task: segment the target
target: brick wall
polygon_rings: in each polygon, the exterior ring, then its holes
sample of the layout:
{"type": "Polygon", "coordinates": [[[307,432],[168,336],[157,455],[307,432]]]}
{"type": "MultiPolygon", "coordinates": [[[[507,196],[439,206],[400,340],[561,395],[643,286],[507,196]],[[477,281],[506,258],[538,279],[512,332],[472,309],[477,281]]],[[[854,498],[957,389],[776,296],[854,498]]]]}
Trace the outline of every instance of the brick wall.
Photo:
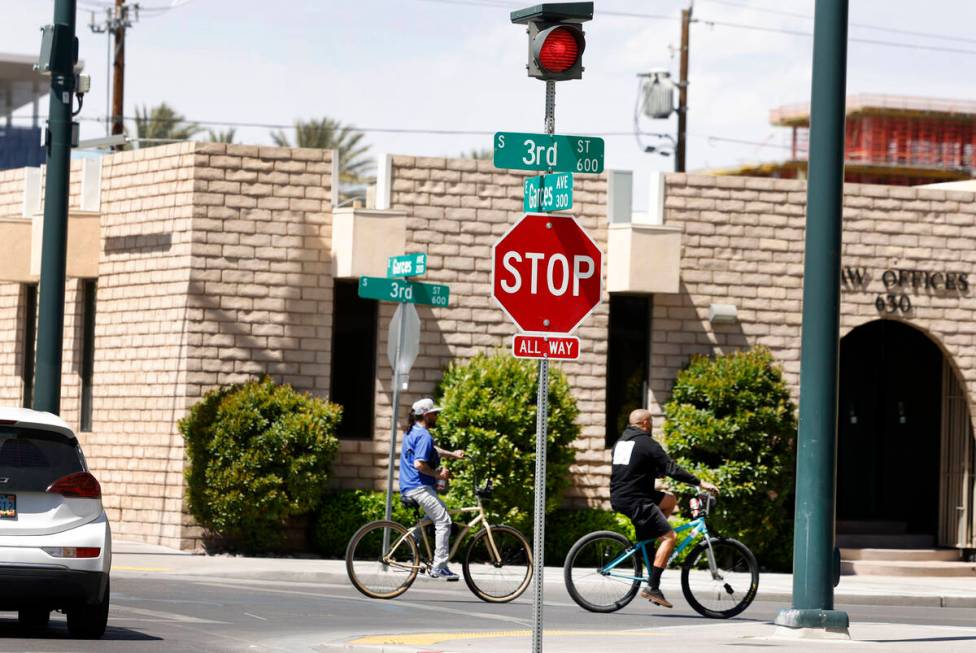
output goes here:
{"type": "MultiPolygon", "coordinates": [[[[806,185],[801,181],[691,175],[668,175],[665,222],[683,229],[682,292],[676,295],[659,295],[654,298],[651,399],[654,413],[661,416],[661,406],[668,400],[674,377],[694,353],[724,352],[756,344],[768,346],[784,369],[794,400],[798,400],[806,185]],[[711,325],[707,319],[709,303],[734,303],[738,308],[738,323],[711,325]]],[[[880,316],[874,300],[885,291],[880,275],[889,268],[976,273],[976,240],[969,234],[976,219],[975,193],[916,188],[847,184],[845,188],[842,266],[865,268],[870,276],[866,286],[843,285],[841,299],[841,335],[880,316]]],[[[976,387],[976,295],[972,292],[939,292],[911,288],[903,291],[911,297],[911,313],[891,315],[923,331],[949,356],[969,388],[971,414],[973,391],[976,387]]]]}
{"type": "MultiPolygon", "coordinates": [[[[401,416],[417,398],[430,395],[450,361],[469,358],[479,352],[510,349],[511,338],[518,330],[490,298],[490,247],[522,214],[522,174],[495,169],[490,161],[397,156],[392,161],[391,208],[407,212],[407,251],[428,253],[428,271],[422,281],[449,284],[451,297],[449,308],[417,307],[422,323],[420,352],[410,376],[410,390],[401,394],[401,416]]],[[[609,472],[608,458],[603,448],[604,438],[606,339],[608,308],[605,302],[590,317],[577,333],[582,339],[580,360],[552,364],[567,374],[580,409],[581,437],[574,445],[578,449],[572,497],[598,496],[609,472]]],[[[367,441],[343,441],[337,475],[340,487],[384,489],[391,423],[391,371],[386,355],[388,326],[396,306],[385,302],[380,304],[374,439],[367,441]]],[[[573,213],[605,252],[606,248],[606,177],[581,174],[575,180],[573,213]]]]}

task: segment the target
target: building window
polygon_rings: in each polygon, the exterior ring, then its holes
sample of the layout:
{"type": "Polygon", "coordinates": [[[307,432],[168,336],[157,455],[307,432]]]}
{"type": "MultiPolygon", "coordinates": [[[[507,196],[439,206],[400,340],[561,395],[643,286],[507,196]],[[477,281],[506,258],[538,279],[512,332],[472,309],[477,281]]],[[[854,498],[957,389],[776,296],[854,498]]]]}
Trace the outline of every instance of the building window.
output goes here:
{"type": "Polygon", "coordinates": [[[611,295],[608,335],[606,406],[606,447],[612,447],[627,424],[630,411],[647,406],[647,381],[649,377],[651,298],[647,296],[625,295],[611,295]]]}
{"type": "Polygon", "coordinates": [[[23,355],[22,366],[23,407],[32,408],[33,399],[35,364],[38,288],[37,284],[23,284],[24,310],[22,341],[22,351],[23,355]]]}
{"type": "Polygon", "coordinates": [[[82,331],[82,351],[80,371],[81,391],[80,420],[80,430],[84,432],[92,431],[92,390],[95,337],[95,312],[97,289],[97,280],[83,280],[82,285],[83,314],[82,331]]]}
{"type": "Polygon", "coordinates": [[[338,429],[338,437],[352,439],[371,439],[373,432],[376,349],[378,317],[378,302],[358,297],[358,280],[336,280],[334,296],[332,358],[330,392],[330,400],[343,407],[342,420],[338,429]]]}

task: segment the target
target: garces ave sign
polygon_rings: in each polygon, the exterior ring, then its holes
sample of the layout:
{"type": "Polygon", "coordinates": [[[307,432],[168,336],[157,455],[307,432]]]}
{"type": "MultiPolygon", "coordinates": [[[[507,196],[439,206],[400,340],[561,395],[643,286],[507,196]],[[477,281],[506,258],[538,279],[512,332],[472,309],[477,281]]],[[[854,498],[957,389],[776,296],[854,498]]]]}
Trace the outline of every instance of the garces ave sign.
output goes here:
{"type": "Polygon", "coordinates": [[[571,333],[600,302],[602,289],[602,252],[573,217],[527,214],[496,242],[492,251],[492,290],[495,300],[522,331],[541,333],[571,333]]]}

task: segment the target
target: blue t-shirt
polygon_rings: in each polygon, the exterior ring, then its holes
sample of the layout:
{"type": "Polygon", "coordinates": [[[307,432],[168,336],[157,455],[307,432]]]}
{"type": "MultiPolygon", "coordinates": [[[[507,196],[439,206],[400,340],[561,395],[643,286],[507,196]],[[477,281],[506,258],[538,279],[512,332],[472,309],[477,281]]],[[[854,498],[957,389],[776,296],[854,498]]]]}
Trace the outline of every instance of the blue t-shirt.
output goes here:
{"type": "Polygon", "coordinates": [[[418,460],[426,462],[431,468],[436,469],[440,463],[440,458],[435,448],[431,433],[421,425],[414,424],[404,437],[401,450],[399,483],[401,494],[425,485],[435,487],[437,479],[422,473],[414,467],[414,462],[418,460]]]}

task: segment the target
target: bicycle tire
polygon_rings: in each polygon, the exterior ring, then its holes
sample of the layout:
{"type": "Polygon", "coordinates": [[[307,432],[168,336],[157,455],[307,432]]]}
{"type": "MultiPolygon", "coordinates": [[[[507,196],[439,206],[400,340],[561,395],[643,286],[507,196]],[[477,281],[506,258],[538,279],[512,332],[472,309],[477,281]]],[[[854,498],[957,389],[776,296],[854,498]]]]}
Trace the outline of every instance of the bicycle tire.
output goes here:
{"type": "MultiPolygon", "coordinates": [[[[600,566],[607,564],[623,552],[633,546],[629,539],[618,533],[610,531],[597,531],[584,536],[575,543],[567,555],[564,565],[564,580],[570,597],[581,607],[591,612],[606,613],[614,612],[628,605],[636,596],[642,581],[635,580],[628,584],[625,579],[614,579],[599,572],[600,566]]],[[[642,578],[642,561],[639,554],[630,555],[631,565],[624,561],[619,567],[632,570],[634,578],[642,578]]]]}
{"type": "Polygon", "coordinates": [[[744,611],[754,600],[758,591],[759,573],[758,564],[754,555],[743,543],[730,538],[712,538],[710,542],[715,555],[716,562],[720,570],[724,571],[723,578],[719,581],[699,575],[695,581],[696,586],[704,580],[704,584],[696,590],[692,590],[692,571],[698,570],[704,572],[709,568],[707,558],[707,543],[702,541],[689,553],[682,567],[681,583],[684,596],[693,609],[703,616],[718,619],[725,619],[733,617],[744,611]],[[708,595],[714,596],[716,602],[730,601],[729,608],[720,610],[704,605],[708,595]],[[748,588],[736,602],[735,598],[737,588],[747,581],[748,588]],[[735,579],[737,587],[732,586],[731,573],[740,576],[735,579]]]}
{"type": "Polygon", "coordinates": [[[489,551],[487,529],[482,529],[472,538],[465,554],[461,569],[464,574],[464,581],[473,594],[483,601],[490,603],[507,603],[523,595],[532,580],[532,549],[524,535],[510,526],[491,526],[491,534],[501,557],[501,564],[495,561],[489,551]]]}
{"type": "Polygon", "coordinates": [[[346,567],[349,578],[355,588],[363,594],[371,598],[382,599],[392,599],[404,593],[415,580],[419,567],[419,555],[414,537],[407,535],[408,530],[400,524],[392,521],[375,521],[362,526],[350,539],[346,553],[346,567]],[[391,546],[399,542],[396,550],[388,552],[388,556],[396,559],[397,565],[384,565],[380,553],[382,547],[383,529],[390,529],[389,542],[391,546]]]}

